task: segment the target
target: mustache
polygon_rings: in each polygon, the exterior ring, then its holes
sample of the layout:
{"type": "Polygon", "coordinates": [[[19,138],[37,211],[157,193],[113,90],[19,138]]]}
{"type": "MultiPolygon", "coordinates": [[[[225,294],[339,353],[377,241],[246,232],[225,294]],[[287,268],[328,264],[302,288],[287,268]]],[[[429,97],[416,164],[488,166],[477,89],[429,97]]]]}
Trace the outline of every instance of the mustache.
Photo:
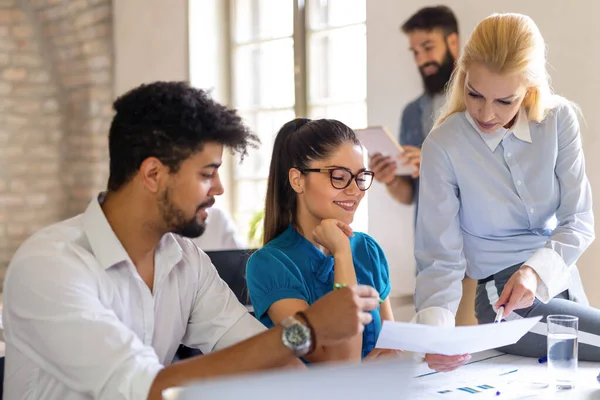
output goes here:
{"type": "Polygon", "coordinates": [[[438,71],[441,67],[442,66],[438,63],[433,61],[429,61],[431,62],[428,62],[419,67],[420,71],[423,73],[426,68],[430,66],[434,66],[437,67],[438,71]]]}
{"type": "Polygon", "coordinates": [[[197,208],[196,212],[203,208],[207,208],[212,207],[215,203],[215,198],[213,197],[211,198],[205,202],[200,204],[197,208]]]}
{"type": "Polygon", "coordinates": [[[455,60],[448,49],[444,59],[441,63],[435,60],[431,60],[419,68],[420,73],[422,78],[425,91],[431,95],[444,92],[445,88],[451,77],[454,68],[455,60]],[[424,69],[429,66],[437,66],[437,71],[430,75],[425,75],[424,69]]]}

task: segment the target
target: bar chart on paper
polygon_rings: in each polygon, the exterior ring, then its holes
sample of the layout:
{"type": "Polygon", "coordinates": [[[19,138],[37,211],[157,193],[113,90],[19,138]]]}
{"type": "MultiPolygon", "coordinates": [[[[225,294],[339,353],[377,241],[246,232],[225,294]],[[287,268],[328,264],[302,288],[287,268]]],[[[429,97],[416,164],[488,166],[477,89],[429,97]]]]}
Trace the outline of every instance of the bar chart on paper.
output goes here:
{"type": "Polygon", "coordinates": [[[451,399],[462,399],[467,397],[466,394],[478,394],[477,398],[481,398],[483,394],[490,394],[495,396],[499,392],[495,386],[490,385],[486,384],[480,385],[474,385],[461,387],[450,389],[446,389],[438,390],[437,393],[440,398],[451,399]]]}
{"type": "Polygon", "coordinates": [[[515,399],[534,394],[540,394],[548,384],[540,380],[541,376],[536,374],[526,365],[521,364],[521,357],[498,354],[487,357],[482,357],[478,360],[455,371],[447,373],[440,373],[430,372],[422,374],[416,377],[418,389],[417,395],[410,398],[415,399],[444,399],[448,400],[463,399],[515,399]]]}
{"type": "Polygon", "coordinates": [[[600,369],[600,363],[580,362],[578,366],[578,375],[575,390],[558,390],[549,382],[547,364],[540,364],[537,359],[505,354],[495,351],[487,351],[481,353],[473,354],[472,360],[466,365],[454,371],[446,373],[437,373],[428,368],[426,364],[420,365],[417,369],[414,380],[415,384],[409,398],[413,400],[438,399],[453,400],[457,399],[534,400],[563,399],[567,400],[584,399],[600,399],[600,387],[596,378],[600,369]]]}
{"type": "Polygon", "coordinates": [[[542,387],[526,387],[517,379],[510,377],[499,377],[495,379],[492,377],[477,379],[477,377],[472,377],[469,381],[465,380],[461,381],[448,380],[443,384],[438,385],[430,383],[424,386],[421,395],[418,399],[444,399],[448,400],[463,399],[488,399],[497,398],[500,394],[502,399],[511,399],[516,398],[512,395],[518,395],[517,397],[539,392],[542,387]],[[488,382],[486,383],[476,383],[478,382],[488,382]]]}

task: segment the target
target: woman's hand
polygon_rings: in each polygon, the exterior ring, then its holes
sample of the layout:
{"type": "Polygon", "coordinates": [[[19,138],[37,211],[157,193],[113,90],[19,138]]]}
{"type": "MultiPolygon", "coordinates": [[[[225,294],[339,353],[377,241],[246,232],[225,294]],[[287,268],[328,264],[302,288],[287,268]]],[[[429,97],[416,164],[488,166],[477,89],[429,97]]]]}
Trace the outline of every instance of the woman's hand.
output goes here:
{"type": "Polygon", "coordinates": [[[325,219],[317,226],[313,232],[313,236],[315,241],[327,249],[334,257],[339,252],[349,250],[349,242],[348,238],[353,236],[353,231],[347,224],[335,219],[325,219]]]}
{"type": "Polygon", "coordinates": [[[529,307],[533,304],[539,283],[539,277],[534,269],[526,265],[524,265],[513,274],[506,284],[499,299],[495,304],[496,309],[504,305],[504,316],[508,315],[515,310],[529,307]]]}
{"type": "Polygon", "coordinates": [[[430,369],[434,370],[438,372],[449,372],[454,370],[458,368],[466,363],[471,359],[471,355],[467,354],[453,356],[449,356],[436,354],[426,354],[425,359],[430,369]]]}

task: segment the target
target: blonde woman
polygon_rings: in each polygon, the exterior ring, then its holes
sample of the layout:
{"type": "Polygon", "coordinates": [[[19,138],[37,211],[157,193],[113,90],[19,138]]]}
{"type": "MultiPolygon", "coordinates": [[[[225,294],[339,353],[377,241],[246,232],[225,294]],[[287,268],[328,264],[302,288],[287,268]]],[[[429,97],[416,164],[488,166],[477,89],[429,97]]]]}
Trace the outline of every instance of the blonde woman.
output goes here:
{"type": "MultiPolygon", "coordinates": [[[[421,181],[415,250],[419,271],[416,287],[416,323],[452,325],[461,296],[461,281],[465,273],[478,281],[475,309],[479,323],[493,322],[499,307],[504,305],[504,320],[543,315],[544,319],[517,343],[499,350],[524,356],[541,357],[546,354],[545,317],[551,314],[578,315],[580,331],[598,333],[600,329],[600,311],[588,306],[575,263],[594,238],[591,189],[587,178],[577,116],[572,103],[552,93],[546,68],[545,43],[535,23],[527,16],[516,14],[495,14],[485,19],[476,27],[457,62],[457,68],[451,79],[447,101],[434,128],[424,143],[422,154],[421,181]]],[[[425,359],[432,368],[442,371],[453,370],[468,360],[469,355],[445,356],[427,355],[425,359]]],[[[579,353],[580,359],[600,361],[600,348],[580,344],[579,353]]]]}

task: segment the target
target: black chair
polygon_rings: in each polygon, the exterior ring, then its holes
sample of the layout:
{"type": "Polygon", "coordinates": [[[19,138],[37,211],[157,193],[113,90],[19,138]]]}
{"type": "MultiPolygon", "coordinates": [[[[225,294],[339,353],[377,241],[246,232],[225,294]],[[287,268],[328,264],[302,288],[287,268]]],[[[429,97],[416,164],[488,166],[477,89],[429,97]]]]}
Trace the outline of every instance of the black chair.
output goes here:
{"type": "Polygon", "coordinates": [[[5,357],[0,357],[0,400],[3,398],[3,387],[4,373],[5,361],[5,357]]]}
{"type": "Polygon", "coordinates": [[[246,279],[246,265],[249,258],[256,249],[244,249],[242,250],[231,250],[209,251],[206,252],[221,277],[228,285],[241,303],[247,306],[251,305],[246,279]]]}
{"type": "MultiPolygon", "coordinates": [[[[236,296],[239,301],[251,310],[251,304],[247,286],[245,271],[246,271],[246,264],[250,255],[256,250],[252,249],[246,249],[242,250],[230,250],[208,251],[206,253],[215,267],[221,278],[225,281],[236,296]]],[[[176,353],[175,360],[181,360],[203,354],[198,350],[181,345],[176,353]]],[[[250,312],[254,317],[254,312],[250,312]]]]}

